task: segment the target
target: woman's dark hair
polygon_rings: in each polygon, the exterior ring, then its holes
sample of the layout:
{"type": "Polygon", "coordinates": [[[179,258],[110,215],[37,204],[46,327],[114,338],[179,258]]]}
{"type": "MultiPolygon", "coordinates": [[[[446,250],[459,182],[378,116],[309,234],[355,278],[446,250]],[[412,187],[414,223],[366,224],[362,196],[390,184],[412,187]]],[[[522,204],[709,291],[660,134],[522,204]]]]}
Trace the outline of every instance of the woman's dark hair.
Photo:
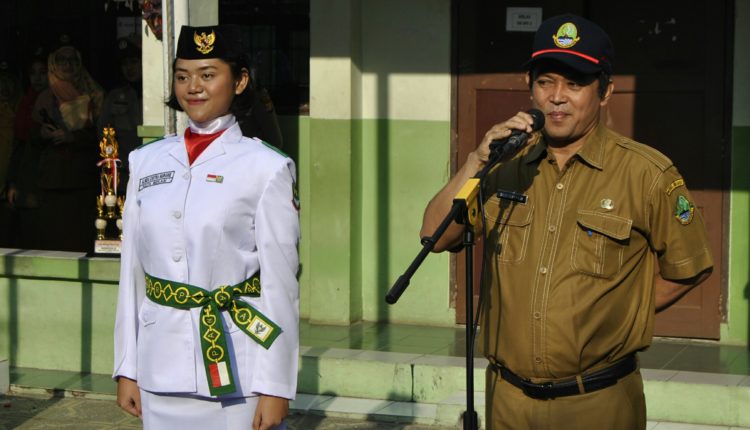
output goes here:
{"type": "MultiPolygon", "coordinates": [[[[251,86],[250,82],[242,93],[234,96],[232,103],[230,107],[230,112],[236,116],[238,120],[246,115],[251,108],[253,103],[251,86]]],[[[250,63],[245,55],[238,58],[218,58],[229,65],[232,76],[235,80],[241,77],[243,69],[247,70],[248,74],[250,73],[250,63]]],[[[175,95],[173,83],[169,98],[166,102],[167,106],[178,111],[183,111],[175,95]]],[[[175,67],[178,59],[176,57],[172,64],[172,73],[174,74],[175,67]]]]}

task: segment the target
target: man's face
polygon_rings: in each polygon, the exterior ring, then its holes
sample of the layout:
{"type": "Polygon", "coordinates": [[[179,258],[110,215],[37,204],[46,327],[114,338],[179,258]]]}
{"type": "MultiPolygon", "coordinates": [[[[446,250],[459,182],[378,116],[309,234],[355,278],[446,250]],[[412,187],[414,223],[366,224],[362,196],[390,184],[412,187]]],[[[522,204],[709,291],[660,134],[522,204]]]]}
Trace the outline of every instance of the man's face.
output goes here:
{"type": "MultiPolygon", "coordinates": [[[[550,144],[556,146],[562,146],[577,142],[589,134],[598,123],[600,108],[606,104],[611,94],[612,84],[609,85],[603,97],[599,96],[599,83],[595,76],[582,76],[563,70],[544,69],[539,71],[531,84],[532,99],[533,105],[545,113],[545,134],[550,144]]],[[[531,79],[531,75],[527,75],[527,79],[531,79]]]]}
{"type": "Polygon", "coordinates": [[[141,80],[142,74],[142,69],[141,62],[140,58],[134,57],[127,57],[122,60],[121,66],[121,70],[124,77],[127,81],[133,83],[141,80]]]}

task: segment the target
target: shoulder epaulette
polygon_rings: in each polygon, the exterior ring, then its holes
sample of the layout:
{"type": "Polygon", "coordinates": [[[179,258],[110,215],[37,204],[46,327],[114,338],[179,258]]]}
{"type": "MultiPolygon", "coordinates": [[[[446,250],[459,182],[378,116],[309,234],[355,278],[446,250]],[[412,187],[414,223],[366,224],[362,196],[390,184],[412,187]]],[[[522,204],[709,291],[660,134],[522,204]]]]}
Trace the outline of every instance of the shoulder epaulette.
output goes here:
{"type": "Polygon", "coordinates": [[[156,143],[165,140],[166,137],[169,137],[167,136],[162,136],[161,138],[157,138],[152,140],[148,142],[146,142],[133,149],[135,150],[139,150],[154,143],[156,143]]]}
{"type": "Polygon", "coordinates": [[[286,158],[292,158],[278,148],[266,142],[261,139],[258,139],[262,144],[272,150],[286,158]]]}
{"type": "Polygon", "coordinates": [[[622,147],[632,151],[638,154],[651,162],[663,172],[673,165],[673,162],[665,155],[656,149],[623,136],[617,134],[616,139],[616,144],[622,147]]]}

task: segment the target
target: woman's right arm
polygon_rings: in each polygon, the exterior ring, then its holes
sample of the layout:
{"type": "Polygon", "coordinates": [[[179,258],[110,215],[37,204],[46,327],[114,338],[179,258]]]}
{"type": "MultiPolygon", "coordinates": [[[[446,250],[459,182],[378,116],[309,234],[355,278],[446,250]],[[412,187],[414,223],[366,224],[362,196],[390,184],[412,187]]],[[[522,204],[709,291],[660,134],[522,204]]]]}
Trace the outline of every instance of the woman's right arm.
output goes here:
{"type": "Polygon", "coordinates": [[[135,151],[130,155],[131,179],[127,186],[127,191],[123,217],[123,239],[121,253],[121,265],[114,337],[114,369],[113,376],[117,381],[118,386],[117,395],[118,404],[125,410],[133,415],[140,416],[140,395],[136,380],[137,370],[136,366],[137,356],[138,314],[140,307],[145,295],[144,278],[144,273],[137,254],[136,240],[138,236],[139,222],[139,206],[137,200],[137,167],[138,163],[133,160],[137,157],[135,151]]]}

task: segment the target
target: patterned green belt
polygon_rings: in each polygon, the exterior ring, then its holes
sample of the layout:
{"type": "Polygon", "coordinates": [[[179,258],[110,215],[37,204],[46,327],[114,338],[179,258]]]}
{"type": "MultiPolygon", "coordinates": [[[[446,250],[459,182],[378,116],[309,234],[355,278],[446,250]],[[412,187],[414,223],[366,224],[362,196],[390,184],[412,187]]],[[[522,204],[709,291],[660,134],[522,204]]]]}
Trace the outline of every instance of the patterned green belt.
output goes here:
{"type": "Polygon", "coordinates": [[[146,296],[155,303],[179,309],[202,307],[200,325],[201,345],[205,369],[211,395],[215,396],[236,392],[231,367],[231,362],[225,337],[223,321],[219,314],[222,311],[228,311],[235,324],[255,341],[267,350],[283,330],[252,306],[239,299],[240,296],[259,297],[261,292],[260,277],[259,272],[250,278],[234,286],[223,286],[210,292],[195,286],[157,278],[146,274],[146,296]]]}

